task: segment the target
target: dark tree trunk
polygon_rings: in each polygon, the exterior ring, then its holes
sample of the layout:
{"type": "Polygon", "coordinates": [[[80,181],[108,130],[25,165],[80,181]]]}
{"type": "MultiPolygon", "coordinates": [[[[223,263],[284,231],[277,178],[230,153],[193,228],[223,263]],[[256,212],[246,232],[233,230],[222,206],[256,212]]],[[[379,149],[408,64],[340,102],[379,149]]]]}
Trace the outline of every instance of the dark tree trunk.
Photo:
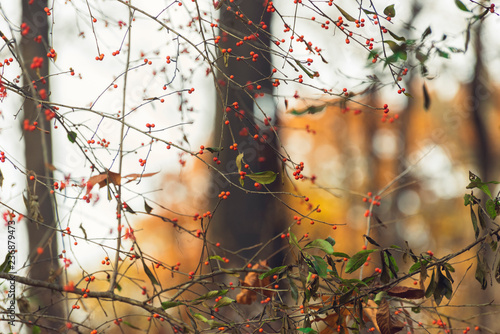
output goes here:
{"type": "MultiPolygon", "coordinates": [[[[259,121],[260,131],[255,130],[255,119],[263,120],[264,116],[257,106],[259,98],[254,99],[254,94],[262,92],[269,94],[273,93],[270,78],[272,69],[269,52],[270,42],[267,34],[248,24],[248,18],[257,25],[262,22],[270,28],[270,15],[266,11],[264,1],[257,1],[244,1],[235,9],[245,14],[245,19],[241,20],[235,17],[234,12],[226,10],[226,6],[222,7],[220,20],[221,40],[219,44],[221,49],[232,49],[231,56],[224,61],[222,55],[218,65],[222,72],[218,74],[218,87],[217,98],[214,146],[220,146],[224,148],[219,157],[221,161],[219,168],[223,173],[232,172],[231,180],[237,184],[239,183],[235,161],[238,151],[228,149],[236,141],[239,151],[244,153],[244,161],[251,167],[245,172],[280,171],[276,151],[276,139],[274,133],[259,121]],[[236,42],[242,40],[244,36],[251,36],[257,32],[259,36],[253,41],[244,43],[240,46],[236,46],[236,42]],[[237,61],[236,56],[249,58],[251,50],[259,55],[256,62],[249,59],[237,61]],[[259,134],[259,139],[264,133],[268,136],[265,143],[253,139],[253,134],[259,134]],[[226,108],[235,102],[239,103],[239,109],[226,112],[226,108]],[[249,133],[246,137],[239,134],[244,127],[248,128],[249,133]],[[229,125],[224,124],[224,113],[229,121],[229,125]],[[228,79],[229,75],[234,75],[233,81],[228,79]],[[260,90],[256,89],[258,85],[262,86],[260,90]],[[253,88],[246,85],[252,83],[253,88]]],[[[232,192],[228,202],[223,202],[215,214],[211,229],[211,240],[219,241],[227,248],[234,251],[264,243],[283,229],[283,219],[281,215],[280,203],[270,195],[252,194],[230,186],[220,175],[214,175],[211,192],[212,198],[217,199],[217,193],[228,190],[232,192]]],[[[256,258],[263,259],[276,252],[278,245],[267,246],[256,258]]],[[[246,258],[251,257],[260,249],[258,247],[238,253],[246,258]]],[[[255,191],[254,182],[246,177],[244,188],[255,191]]],[[[280,189],[279,175],[275,182],[267,187],[272,191],[280,189]]],[[[272,262],[281,262],[280,256],[273,257],[272,262]]],[[[267,113],[274,114],[274,110],[263,110],[267,113]]]]}
{"type": "MultiPolygon", "coordinates": [[[[49,188],[52,182],[52,173],[48,167],[52,160],[50,124],[46,119],[43,111],[47,108],[28,98],[24,102],[23,108],[25,120],[29,120],[30,124],[38,121],[38,128],[33,131],[24,131],[26,167],[28,172],[28,191],[26,195],[29,217],[31,218],[28,224],[29,254],[30,265],[29,278],[46,281],[53,280],[59,267],[57,247],[57,239],[55,231],[54,202],[50,197],[49,188]],[[35,180],[30,180],[29,176],[34,176],[35,180]],[[35,210],[38,203],[39,213],[35,210]],[[43,253],[38,252],[39,248],[43,249],[43,253]]],[[[49,90],[48,79],[44,81],[48,74],[47,44],[49,27],[46,13],[44,9],[47,5],[47,0],[38,0],[29,5],[27,0],[22,0],[22,21],[30,27],[29,33],[23,35],[20,45],[24,64],[23,83],[24,90],[27,95],[40,99],[48,99],[49,90]],[[43,66],[37,70],[30,67],[34,57],[43,57],[43,66]],[[42,36],[42,43],[38,43],[33,40],[38,36],[42,36]]],[[[36,318],[32,318],[41,328],[48,327],[57,329],[62,323],[49,317],[62,317],[63,313],[60,294],[44,289],[32,288],[29,292],[30,309],[37,315],[48,316],[46,320],[36,318]]]]}
{"type": "MultiPolygon", "coordinates": [[[[492,177],[499,177],[491,175],[494,168],[493,162],[497,160],[493,155],[490,138],[489,139],[486,116],[487,106],[492,96],[492,92],[487,73],[482,56],[484,51],[484,47],[482,39],[483,29],[483,22],[482,20],[477,23],[473,31],[474,37],[474,51],[476,59],[472,80],[469,85],[469,92],[468,101],[473,121],[472,125],[476,136],[473,150],[476,156],[476,163],[478,170],[479,177],[484,181],[490,181],[492,177]]],[[[477,319],[479,324],[487,327],[494,332],[498,332],[500,328],[498,320],[494,317],[490,316],[488,311],[488,307],[481,307],[479,315],[477,319]]],[[[498,290],[496,294],[493,286],[488,286],[487,290],[481,293],[474,295],[475,301],[479,304],[492,302],[490,301],[498,295],[498,290]]],[[[486,252],[483,259],[494,267],[496,258],[492,252],[486,252]]],[[[483,194],[481,203],[485,203],[487,196],[483,194]]]]}

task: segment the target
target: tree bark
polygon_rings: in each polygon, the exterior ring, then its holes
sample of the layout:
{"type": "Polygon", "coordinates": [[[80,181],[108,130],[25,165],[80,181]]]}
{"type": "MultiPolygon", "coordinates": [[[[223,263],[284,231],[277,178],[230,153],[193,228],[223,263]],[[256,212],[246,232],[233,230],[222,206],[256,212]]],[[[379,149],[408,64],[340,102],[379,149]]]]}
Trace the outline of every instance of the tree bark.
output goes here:
{"type": "MultiPolygon", "coordinates": [[[[232,49],[229,59],[220,56],[218,64],[221,71],[217,76],[220,92],[217,97],[214,145],[225,148],[219,154],[220,163],[219,168],[223,173],[235,173],[230,176],[232,181],[239,184],[235,159],[239,152],[244,153],[244,161],[251,167],[245,172],[280,171],[276,151],[276,136],[268,127],[259,122],[260,130],[256,130],[254,121],[259,118],[261,122],[265,118],[257,105],[260,99],[253,96],[261,92],[272,94],[272,87],[270,79],[272,68],[270,61],[270,41],[267,34],[247,22],[251,19],[256,26],[263,22],[270,29],[270,15],[266,11],[265,1],[243,1],[236,10],[245,15],[244,19],[237,18],[233,12],[226,10],[226,5],[222,6],[220,19],[221,39],[219,44],[221,49],[232,49]],[[245,42],[240,46],[236,46],[236,42],[243,40],[243,36],[251,36],[257,32],[258,36],[255,40],[245,42]],[[264,133],[268,138],[264,143],[253,138],[253,134],[259,134],[259,140],[264,133]],[[258,55],[257,61],[248,60],[251,51],[258,55]],[[235,141],[238,145],[238,151],[228,149],[235,141]],[[248,128],[248,135],[244,136],[239,132],[244,128],[248,128]],[[238,102],[239,108],[235,109],[231,107],[234,102],[238,102]],[[237,62],[237,56],[248,58],[237,62]],[[224,124],[225,115],[229,121],[229,125],[224,124]],[[234,75],[234,79],[228,80],[229,75],[234,75]],[[258,85],[262,86],[260,90],[256,89],[258,85]],[[226,112],[228,105],[231,109],[226,112]]],[[[283,229],[283,219],[280,213],[280,203],[270,195],[247,193],[233,187],[229,189],[229,183],[219,175],[214,173],[211,192],[212,198],[217,199],[216,195],[222,191],[232,191],[228,203],[223,202],[217,210],[211,229],[211,238],[218,241],[230,250],[234,251],[264,243],[283,229]]],[[[258,259],[263,259],[276,252],[280,244],[273,244],[258,254],[258,259]]],[[[238,253],[247,258],[252,256],[260,249],[257,247],[238,253]]],[[[271,191],[278,191],[280,187],[279,175],[275,182],[267,187],[271,191]]],[[[245,177],[245,189],[256,190],[253,181],[245,177]]],[[[281,258],[277,255],[270,262],[282,262],[281,258]]],[[[267,114],[270,110],[264,110],[267,114]]]]}
{"type": "MultiPolygon", "coordinates": [[[[37,128],[32,131],[24,130],[25,155],[28,181],[26,198],[29,220],[28,226],[29,252],[30,267],[29,272],[29,278],[37,280],[50,281],[59,268],[57,247],[56,226],[54,211],[54,202],[50,194],[50,186],[53,181],[52,173],[48,166],[52,161],[50,123],[46,120],[44,111],[47,107],[27,97],[23,104],[24,118],[31,124],[38,122],[37,128]],[[34,176],[35,180],[30,180],[30,176],[34,176]]],[[[20,44],[21,52],[24,65],[23,74],[23,89],[26,94],[37,99],[47,100],[49,95],[48,72],[47,44],[49,27],[46,13],[44,9],[47,5],[47,0],[38,0],[29,5],[28,0],[22,0],[22,21],[30,27],[28,34],[23,34],[20,44]],[[31,65],[34,57],[41,57],[43,61],[42,68],[32,69],[31,65]],[[43,42],[39,43],[34,40],[36,36],[41,36],[43,42]]],[[[61,298],[61,294],[47,289],[39,288],[31,288],[28,296],[31,310],[35,312],[35,317],[31,320],[46,327],[57,329],[62,323],[58,321],[43,319],[44,316],[63,317],[62,305],[58,302],[61,298]]]]}

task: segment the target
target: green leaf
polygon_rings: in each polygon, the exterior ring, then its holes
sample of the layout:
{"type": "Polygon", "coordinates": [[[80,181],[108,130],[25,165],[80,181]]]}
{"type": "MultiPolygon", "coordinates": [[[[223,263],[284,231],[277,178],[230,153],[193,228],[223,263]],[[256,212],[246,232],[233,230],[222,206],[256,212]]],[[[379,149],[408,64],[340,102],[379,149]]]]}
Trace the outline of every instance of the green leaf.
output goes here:
{"type": "Polygon", "coordinates": [[[389,273],[389,269],[387,263],[385,259],[387,255],[386,256],[385,252],[381,252],[380,254],[382,267],[382,271],[380,277],[381,282],[385,284],[389,283],[391,278],[391,274],[389,273]]]}
{"type": "Polygon", "coordinates": [[[446,270],[450,271],[451,272],[455,272],[455,270],[453,266],[448,263],[445,263],[444,265],[446,270]]]}
{"type": "Polygon", "coordinates": [[[351,273],[355,271],[362,266],[363,266],[367,259],[368,255],[378,250],[362,250],[351,257],[347,263],[345,270],[346,273],[351,273]]]}
{"type": "Polygon", "coordinates": [[[455,3],[458,8],[463,11],[470,12],[467,8],[464,3],[459,0],[455,0],[455,3]]]}
{"type": "Polygon", "coordinates": [[[310,334],[317,334],[317,331],[309,327],[307,328],[300,328],[297,330],[303,333],[310,334]]]}
{"type": "Polygon", "coordinates": [[[227,52],[223,54],[223,56],[224,66],[227,67],[229,66],[229,55],[230,57],[229,52],[228,54],[227,52]]]}
{"type": "Polygon", "coordinates": [[[289,243],[295,246],[300,249],[303,249],[299,246],[298,242],[298,240],[297,238],[293,232],[292,233],[290,228],[289,227],[288,232],[290,236],[289,239],[289,243]]]}
{"type": "Polygon", "coordinates": [[[277,273],[280,273],[285,270],[288,266],[280,266],[272,269],[267,272],[260,275],[259,278],[261,280],[262,280],[267,277],[271,276],[277,273]]]}
{"type": "Polygon", "coordinates": [[[448,47],[449,50],[454,53],[462,53],[466,52],[464,50],[453,47],[448,47]]]}
{"type": "Polygon", "coordinates": [[[223,307],[229,305],[235,301],[235,300],[228,297],[222,297],[214,306],[214,308],[218,308],[223,307]]]}
{"type": "Polygon", "coordinates": [[[276,177],[277,174],[271,171],[265,171],[263,172],[259,172],[251,174],[246,174],[246,177],[250,178],[252,180],[260,184],[269,184],[275,181],[276,177]]]}
{"type": "Polygon", "coordinates": [[[481,284],[481,289],[485,290],[487,287],[488,280],[487,279],[488,274],[490,271],[486,262],[478,254],[477,256],[477,265],[475,275],[476,280],[481,284]]]}
{"type": "Polygon", "coordinates": [[[312,73],[306,68],[297,60],[295,60],[296,64],[307,74],[309,78],[313,79],[314,78],[314,74],[312,73]]]}
{"type": "Polygon", "coordinates": [[[202,315],[198,313],[193,313],[193,312],[190,308],[190,311],[193,317],[205,323],[209,322],[208,321],[208,319],[202,315]]]}
{"type": "Polygon", "coordinates": [[[348,21],[353,22],[354,22],[357,20],[354,18],[344,10],[340,7],[334,3],[334,4],[336,7],[348,21]]]}
{"type": "Polygon", "coordinates": [[[212,260],[223,261],[224,263],[224,259],[221,256],[215,255],[214,256],[210,256],[209,255],[208,260],[212,260]]]}
{"type": "Polygon", "coordinates": [[[440,57],[448,59],[450,58],[449,54],[439,49],[436,49],[437,52],[440,57]]]}
{"type": "Polygon", "coordinates": [[[488,199],[485,204],[486,211],[488,215],[491,219],[495,219],[497,216],[500,210],[500,206],[496,199],[495,200],[489,199],[488,199]]]}
{"type": "Polygon", "coordinates": [[[69,131],[71,132],[68,132],[67,136],[68,140],[72,143],[76,143],[77,133],[73,131],[69,131]]]}
{"type": "Polygon", "coordinates": [[[388,44],[388,45],[395,55],[399,50],[400,48],[398,44],[395,42],[391,40],[385,40],[384,43],[388,44]]]}
{"type": "Polygon", "coordinates": [[[327,269],[328,265],[321,257],[313,255],[314,259],[313,264],[316,272],[320,277],[325,278],[327,277],[327,269]]]}
{"type": "Polygon", "coordinates": [[[141,330],[142,332],[142,329],[136,326],[131,324],[130,322],[126,321],[124,321],[120,322],[132,328],[137,330],[141,330]]]}
{"type": "Polygon", "coordinates": [[[399,269],[394,258],[390,253],[388,250],[384,251],[384,261],[389,268],[390,269],[391,277],[392,278],[396,278],[398,277],[397,274],[399,270],[399,269]]]}
{"type": "Polygon", "coordinates": [[[386,291],[382,291],[378,293],[377,293],[374,299],[372,300],[379,305],[382,300],[383,299],[387,296],[387,292],[386,291]]]}
{"type": "Polygon", "coordinates": [[[469,194],[465,194],[464,197],[464,206],[467,206],[471,204],[474,204],[473,197],[473,195],[469,194]]]}
{"type": "Polygon", "coordinates": [[[326,240],[320,239],[316,239],[312,241],[304,246],[304,249],[315,248],[320,249],[326,253],[330,255],[334,254],[333,253],[333,247],[331,243],[326,240]]]}
{"type": "Polygon", "coordinates": [[[216,297],[223,296],[226,294],[227,294],[228,290],[226,289],[222,290],[213,290],[193,300],[196,301],[201,301],[214,298],[216,297]]]}
{"type": "Polygon", "coordinates": [[[292,297],[296,304],[297,304],[298,300],[298,289],[293,279],[288,276],[289,277],[287,277],[290,289],[290,292],[292,297]]]}
{"type": "Polygon", "coordinates": [[[152,284],[159,285],[159,284],[156,278],[152,272],[146,264],[144,260],[142,260],[143,265],[144,269],[144,270],[146,274],[149,278],[152,283],[152,284]]]}
{"type": "Polygon", "coordinates": [[[4,272],[7,273],[11,270],[12,260],[12,254],[10,251],[6,254],[4,262],[0,265],[0,272],[4,272]]]}
{"type": "Polygon", "coordinates": [[[346,258],[348,259],[351,257],[347,254],[342,252],[334,252],[330,255],[332,255],[336,257],[346,258]]]}
{"type": "Polygon", "coordinates": [[[241,152],[236,158],[236,165],[238,169],[238,172],[240,172],[242,168],[242,160],[244,156],[243,152],[242,154],[241,152]]]}
{"type": "Polygon", "coordinates": [[[329,238],[328,236],[325,240],[330,243],[332,247],[336,244],[336,242],[333,238],[329,236],[329,238]]]}
{"type": "Polygon", "coordinates": [[[327,256],[327,261],[330,266],[332,269],[327,271],[335,277],[339,277],[338,270],[337,272],[336,266],[334,261],[331,257],[327,256]]]}
{"type": "Polygon", "coordinates": [[[483,209],[480,206],[478,209],[478,214],[480,226],[483,231],[486,227],[486,220],[483,209]]]}
{"type": "Polygon", "coordinates": [[[132,214],[136,214],[136,212],[128,205],[126,205],[125,208],[126,211],[132,214]]]}
{"type": "Polygon", "coordinates": [[[396,55],[398,58],[406,61],[407,59],[407,53],[404,49],[403,51],[401,51],[397,53],[396,54],[396,55]]]}
{"type": "Polygon", "coordinates": [[[361,280],[357,279],[342,279],[342,284],[343,284],[349,287],[359,287],[363,286],[367,287],[368,285],[367,283],[361,280]]]}
{"type": "Polygon", "coordinates": [[[426,260],[421,260],[412,265],[409,270],[409,274],[413,273],[419,270],[422,266],[423,264],[424,266],[426,265],[430,262],[426,260]]]}
{"type": "Polygon", "coordinates": [[[33,325],[32,330],[32,334],[40,334],[41,332],[41,330],[39,326],[35,325],[33,325]]]}
{"type": "Polygon", "coordinates": [[[471,204],[470,207],[470,211],[471,219],[475,235],[476,241],[479,235],[479,230],[477,222],[477,218],[472,206],[471,204]]]}
{"type": "Polygon", "coordinates": [[[215,321],[216,320],[207,320],[207,324],[211,327],[209,328],[212,329],[219,327],[223,327],[227,326],[227,324],[215,321]]]}
{"type": "Polygon", "coordinates": [[[366,235],[363,235],[369,243],[378,247],[381,247],[374,239],[365,234],[366,235]]]}
{"type": "Polygon", "coordinates": [[[421,41],[423,41],[426,37],[432,33],[431,27],[429,27],[431,26],[427,27],[425,31],[422,33],[421,37],[421,41]]]}
{"type": "Polygon", "coordinates": [[[3,183],[4,177],[0,168],[0,189],[3,185],[3,183]]]}
{"type": "Polygon", "coordinates": [[[211,153],[219,152],[223,150],[223,147],[205,147],[205,150],[209,151],[211,153]]]}
{"type": "Polygon", "coordinates": [[[451,299],[452,293],[453,292],[452,288],[452,284],[450,280],[442,274],[441,270],[441,266],[436,269],[437,271],[437,284],[436,288],[434,292],[434,296],[435,302],[439,305],[441,301],[443,296],[444,296],[449,300],[451,299]]]}
{"type": "Polygon", "coordinates": [[[444,267],[445,273],[447,278],[448,278],[451,283],[454,283],[453,276],[452,278],[451,272],[445,265],[444,267]]]}
{"type": "Polygon", "coordinates": [[[161,303],[162,309],[164,310],[181,305],[182,305],[182,302],[176,301],[166,301],[161,303]]]}
{"type": "Polygon", "coordinates": [[[383,12],[384,12],[385,15],[391,17],[395,17],[396,13],[395,14],[394,4],[392,5],[390,5],[385,8],[383,12]]]}
{"type": "Polygon", "coordinates": [[[290,114],[294,115],[313,114],[323,111],[325,109],[325,105],[321,105],[317,106],[310,106],[304,109],[299,109],[301,110],[293,109],[291,112],[290,110],[290,114]]]}
{"type": "Polygon", "coordinates": [[[355,289],[353,288],[351,288],[339,298],[339,304],[341,305],[345,305],[349,300],[353,294],[355,289]]]}
{"type": "Polygon", "coordinates": [[[428,298],[433,294],[436,288],[437,284],[436,280],[435,279],[435,270],[433,270],[433,273],[429,284],[427,288],[425,293],[425,297],[428,298]]]}
{"type": "Polygon", "coordinates": [[[415,55],[417,59],[420,63],[424,63],[428,58],[428,55],[425,54],[418,50],[417,49],[416,55],[415,55]]]}
{"type": "Polygon", "coordinates": [[[429,110],[430,105],[431,101],[430,96],[426,87],[425,82],[422,87],[423,87],[424,104],[424,108],[426,111],[429,110]]]}
{"type": "Polygon", "coordinates": [[[472,189],[477,188],[484,192],[488,197],[492,198],[492,196],[488,186],[488,184],[498,184],[498,182],[494,181],[486,182],[482,182],[480,178],[470,172],[470,174],[469,178],[471,182],[467,185],[466,189],[472,189]]]}

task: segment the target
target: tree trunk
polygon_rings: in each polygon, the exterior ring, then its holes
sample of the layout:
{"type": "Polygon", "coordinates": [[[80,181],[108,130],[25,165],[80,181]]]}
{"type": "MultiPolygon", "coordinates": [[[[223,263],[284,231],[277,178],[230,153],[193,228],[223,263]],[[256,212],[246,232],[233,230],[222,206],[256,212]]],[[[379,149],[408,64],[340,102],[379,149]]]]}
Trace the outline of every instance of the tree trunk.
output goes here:
{"type": "MultiPolygon", "coordinates": [[[[50,187],[53,181],[52,174],[48,166],[52,161],[50,123],[45,118],[44,111],[48,106],[42,106],[37,102],[30,99],[26,99],[23,106],[25,119],[31,124],[38,122],[37,128],[32,131],[24,130],[26,167],[28,172],[27,201],[29,221],[28,225],[29,253],[30,266],[29,277],[33,279],[47,281],[52,277],[59,267],[56,234],[54,229],[56,225],[54,214],[54,202],[50,194],[50,187]],[[30,176],[34,176],[35,180],[30,180],[30,176]]],[[[48,73],[47,43],[48,37],[48,27],[47,13],[43,10],[47,5],[47,0],[37,0],[30,5],[27,0],[22,0],[22,21],[30,27],[29,33],[23,35],[20,45],[24,64],[23,85],[25,93],[30,97],[33,93],[35,98],[47,100],[49,92],[49,84],[46,80],[48,73]],[[43,58],[43,66],[38,69],[31,69],[34,56],[43,58]],[[36,36],[41,36],[42,42],[38,43],[34,40],[36,36]]],[[[63,317],[62,305],[58,302],[61,298],[60,294],[44,289],[32,288],[28,295],[31,310],[35,312],[35,316],[40,315],[46,319],[33,318],[34,324],[39,324],[43,331],[50,332],[49,328],[57,329],[62,323],[50,317],[63,317]]]]}
{"type": "MultiPolygon", "coordinates": [[[[476,155],[476,163],[478,170],[479,177],[484,181],[490,181],[492,176],[490,172],[494,170],[493,162],[497,160],[493,155],[493,151],[491,147],[486,120],[487,103],[491,99],[492,91],[482,57],[484,50],[482,39],[483,31],[483,22],[482,20],[477,23],[473,31],[474,39],[474,51],[476,59],[472,80],[469,85],[469,97],[468,101],[472,115],[473,123],[473,127],[476,137],[475,144],[473,150],[476,155]]],[[[479,324],[486,326],[491,330],[495,332],[499,331],[500,327],[497,319],[489,315],[488,307],[481,307],[479,315],[477,319],[479,324]]],[[[493,286],[489,285],[487,290],[474,295],[476,304],[488,303],[498,295],[495,291],[493,286]]],[[[494,268],[496,256],[491,252],[484,253],[484,261],[489,264],[494,268]]],[[[482,198],[482,203],[486,202],[487,197],[483,193],[482,198]]]]}
{"type": "MultiPolygon", "coordinates": [[[[270,29],[270,15],[266,11],[265,1],[257,1],[243,1],[236,10],[245,15],[245,19],[236,18],[234,12],[226,10],[226,5],[222,6],[220,19],[221,39],[219,44],[221,49],[233,49],[229,58],[220,57],[218,64],[221,71],[218,75],[218,85],[219,89],[217,98],[214,146],[220,146],[224,148],[219,155],[220,163],[219,168],[223,173],[235,173],[229,177],[234,182],[239,185],[239,176],[235,161],[237,154],[243,152],[244,162],[250,165],[249,169],[242,169],[248,173],[266,171],[279,172],[275,135],[268,127],[254,120],[263,120],[264,116],[257,106],[261,101],[253,96],[261,92],[272,94],[272,86],[269,78],[272,73],[269,50],[270,41],[266,33],[259,30],[247,22],[251,19],[256,26],[263,22],[270,29]],[[258,37],[251,42],[246,41],[240,46],[236,46],[236,42],[243,40],[243,36],[251,36],[258,31],[258,37]],[[259,55],[256,62],[248,59],[252,51],[259,55]],[[238,145],[238,152],[229,148],[235,141],[238,145]],[[268,137],[264,143],[260,141],[264,133],[268,137]],[[248,135],[243,136],[241,131],[248,128],[248,135]],[[248,58],[237,62],[237,56],[248,58]],[[232,107],[234,102],[238,103],[238,110],[232,107]],[[259,134],[259,140],[253,139],[254,134],[259,134]],[[224,124],[226,115],[229,125],[224,124]],[[228,79],[229,75],[234,75],[234,79],[228,79]],[[256,122],[261,130],[255,128],[256,122]],[[256,89],[258,85],[262,86],[260,90],[256,89]],[[230,111],[225,110],[229,105],[230,111]]],[[[211,229],[211,238],[232,251],[264,243],[283,229],[283,219],[280,213],[280,203],[270,195],[247,193],[231,186],[219,174],[214,174],[211,192],[213,198],[217,199],[216,195],[222,191],[231,191],[230,198],[217,209],[211,229]]],[[[280,244],[272,244],[259,253],[257,259],[263,259],[276,252],[280,244]]],[[[238,253],[247,258],[253,256],[261,247],[257,247],[238,253]]],[[[281,184],[279,175],[275,182],[267,187],[271,191],[279,190],[281,184]]],[[[256,190],[253,180],[245,178],[244,187],[249,190],[256,190]]],[[[278,255],[270,261],[277,263],[282,261],[278,255]]],[[[263,110],[268,113],[275,111],[263,110]]]]}

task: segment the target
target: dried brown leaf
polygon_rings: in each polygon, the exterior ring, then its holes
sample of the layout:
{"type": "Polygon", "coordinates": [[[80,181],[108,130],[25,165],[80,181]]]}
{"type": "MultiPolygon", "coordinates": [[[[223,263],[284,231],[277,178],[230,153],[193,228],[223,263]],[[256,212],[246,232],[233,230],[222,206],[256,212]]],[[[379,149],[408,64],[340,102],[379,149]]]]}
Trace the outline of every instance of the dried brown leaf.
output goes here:
{"type": "Polygon", "coordinates": [[[412,299],[418,299],[423,298],[425,294],[425,290],[410,287],[400,286],[396,286],[387,291],[388,295],[397,297],[401,298],[412,299]]]}
{"type": "Polygon", "coordinates": [[[372,300],[368,300],[363,309],[364,317],[365,322],[371,321],[374,325],[377,331],[380,332],[380,328],[378,326],[376,318],[378,305],[372,300]]]}
{"type": "MultiPolygon", "coordinates": [[[[116,185],[120,185],[121,183],[121,178],[122,178],[120,174],[109,171],[108,172],[108,177],[109,183],[111,183],[116,185]]],[[[106,184],[102,185],[105,186],[106,184]]],[[[102,188],[101,184],[100,185],[102,188]]]]}
{"type": "Polygon", "coordinates": [[[152,173],[145,173],[143,174],[135,173],[124,176],[123,178],[125,178],[129,179],[125,184],[129,183],[130,182],[134,181],[140,177],[141,178],[150,177],[155,175],[159,173],[160,172],[156,172],[152,173]]]}
{"type": "Polygon", "coordinates": [[[328,326],[319,333],[321,334],[330,334],[337,333],[337,323],[339,318],[339,314],[335,313],[334,313],[327,315],[324,319],[320,319],[328,326]]]}
{"type": "Polygon", "coordinates": [[[376,316],[376,321],[379,328],[381,334],[394,334],[400,331],[404,328],[404,324],[400,321],[396,320],[391,317],[389,304],[386,299],[382,299],[378,308],[376,316]]]}
{"type": "Polygon", "coordinates": [[[103,173],[104,174],[95,175],[89,178],[89,180],[85,183],[86,189],[86,194],[89,194],[90,192],[96,184],[99,184],[101,189],[101,182],[105,182],[105,181],[107,178],[107,174],[103,173]]]}
{"type": "MultiPolygon", "coordinates": [[[[267,297],[271,297],[274,293],[268,290],[242,289],[242,291],[237,295],[236,299],[237,303],[244,304],[250,304],[254,302],[257,298],[257,293],[259,292],[263,294],[267,297]]],[[[257,272],[249,272],[245,277],[244,281],[241,282],[241,285],[244,286],[256,288],[268,286],[271,282],[270,281],[270,277],[267,277],[262,280],[258,279],[259,275],[257,272]]],[[[270,269],[267,265],[267,261],[263,260],[253,266],[252,269],[270,269]]]]}
{"type": "Polygon", "coordinates": [[[52,172],[57,170],[57,169],[53,164],[46,162],[48,163],[45,163],[46,168],[51,171],[52,171],[52,172]]]}

